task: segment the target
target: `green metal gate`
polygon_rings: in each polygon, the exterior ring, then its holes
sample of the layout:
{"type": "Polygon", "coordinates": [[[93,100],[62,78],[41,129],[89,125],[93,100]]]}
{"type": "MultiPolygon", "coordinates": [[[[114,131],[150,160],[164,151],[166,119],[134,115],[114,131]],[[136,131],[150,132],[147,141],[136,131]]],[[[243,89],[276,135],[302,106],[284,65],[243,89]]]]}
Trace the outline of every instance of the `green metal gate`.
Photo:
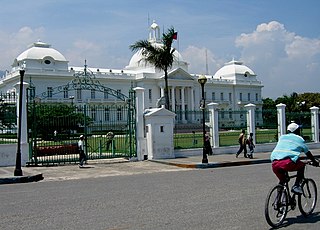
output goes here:
{"type": "Polygon", "coordinates": [[[29,146],[29,165],[43,165],[56,164],[75,163],[79,161],[78,147],[77,143],[80,135],[84,135],[85,139],[85,152],[88,160],[95,159],[101,159],[123,157],[130,158],[136,156],[136,141],[135,134],[136,130],[135,113],[135,91],[129,90],[128,97],[117,91],[102,85],[88,73],[86,67],[84,72],[77,74],[73,80],[67,84],[52,89],[37,96],[35,94],[35,87],[31,86],[28,90],[28,114],[29,146]],[[83,97],[82,99],[71,97],[67,97],[69,92],[73,92],[79,96],[79,91],[83,92],[88,91],[90,96],[94,91],[96,96],[101,96],[98,104],[95,100],[89,100],[83,97]],[[67,99],[61,103],[62,98],[67,99]]]}

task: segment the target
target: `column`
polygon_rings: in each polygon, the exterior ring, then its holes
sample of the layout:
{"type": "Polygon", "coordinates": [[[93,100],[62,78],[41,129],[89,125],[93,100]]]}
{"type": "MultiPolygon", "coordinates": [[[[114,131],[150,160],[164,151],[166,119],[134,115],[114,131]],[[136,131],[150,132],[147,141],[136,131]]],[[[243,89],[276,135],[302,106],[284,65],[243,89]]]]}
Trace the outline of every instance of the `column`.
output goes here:
{"type": "Polygon", "coordinates": [[[248,134],[253,133],[253,138],[254,144],[256,143],[255,128],[255,109],[256,105],[252,104],[248,104],[244,106],[247,110],[247,130],[248,134]]]}
{"type": "Polygon", "coordinates": [[[181,90],[181,102],[182,112],[181,110],[182,114],[182,123],[186,123],[185,114],[185,94],[184,90],[185,92],[185,87],[182,87],[181,90]]]}
{"type": "Polygon", "coordinates": [[[310,108],[311,112],[311,126],[312,136],[312,140],[316,143],[320,142],[319,141],[319,108],[315,106],[314,106],[310,108]]]}
{"type": "Polygon", "coordinates": [[[208,106],[210,113],[210,135],[211,139],[210,141],[212,146],[215,148],[219,147],[219,139],[218,122],[218,103],[212,103],[214,102],[210,103],[209,102],[208,106]]]}
{"type": "Polygon", "coordinates": [[[164,88],[162,87],[160,87],[160,94],[162,98],[164,95],[164,88]]]}
{"type": "Polygon", "coordinates": [[[191,94],[191,108],[188,110],[192,111],[192,121],[193,121],[197,120],[195,118],[194,109],[195,111],[194,104],[195,99],[194,96],[194,91],[193,87],[190,88],[191,94]]]}
{"type": "Polygon", "coordinates": [[[286,134],[286,124],[285,113],[285,109],[286,105],[281,103],[277,105],[276,104],[277,109],[277,113],[278,127],[278,139],[281,135],[286,134]]]}
{"type": "Polygon", "coordinates": [[[171,94],[172,106],[172,111],[175,112],[175,104],[176,106],[175,101],[175,88],[176,87],[172,86],[171,94]]]}
{"type": "Polygon", "coordinates": [[[134,88],[134,89],[136,92],[136,130],[137,156],[138,160],[144,160],[144,155],[147,154],[146,151],[146,142],[144,136],[144,90],[146,89],[139,87],[134,88]]]}

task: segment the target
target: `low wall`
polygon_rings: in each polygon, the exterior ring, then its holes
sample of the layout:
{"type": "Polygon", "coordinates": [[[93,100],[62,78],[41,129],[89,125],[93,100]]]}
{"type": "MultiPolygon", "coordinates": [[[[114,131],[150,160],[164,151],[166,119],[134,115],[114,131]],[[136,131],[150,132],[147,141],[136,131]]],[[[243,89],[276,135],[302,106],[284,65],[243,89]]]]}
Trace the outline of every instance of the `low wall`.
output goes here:
{"type": "MultiPolygon", "coordinates": [[[[202,154],[202,148],[197,148],[195,149],[180,149],[174,150],[174,153],[176,158],[180,157],[197,156],[202,154]]],[[[225,147],[213,148],[213,154],[236,154],[239,148],[239,146],[227,146],[229,147],[225,147]]],[[[271,152],[274,148],[276,144],[277,143],[268,143],[264,144],[256,144],[255,153],[264,152],[271,152]]],[[[312,153],[312,149],[319,149],[320,147],[320,143],[307,143],[308,146],[312,153]]]]}
{"type": "MultiPolygon", "coordinates": [[[[16,164],[16,158],[17,148],[17,144],[1,144],[0,151],[0,166],[15,166],[16,164]]],[[[21,166],[25,166],[27,161],[28,161],[28,144],[26,143],[22,144],[21,145],[21,166]]]]}

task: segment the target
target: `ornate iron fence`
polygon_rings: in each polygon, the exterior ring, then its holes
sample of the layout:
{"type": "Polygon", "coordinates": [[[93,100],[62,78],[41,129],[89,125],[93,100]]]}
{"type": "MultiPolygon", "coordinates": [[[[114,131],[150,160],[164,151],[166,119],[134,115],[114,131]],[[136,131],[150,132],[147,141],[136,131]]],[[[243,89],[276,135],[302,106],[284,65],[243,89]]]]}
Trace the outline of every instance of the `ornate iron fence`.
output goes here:
{"type": "MultiPolygon", "coordinates": [[[[191,111],[175,112],[180,114],[176,120],[174,132],[174,148],[177,149],[184,148],[182,149],[191,148],[200,148],[203,146],[202,131],[202,111],[191,111]],[[185,118],[183,123],[181,116],[185,118]]],[[[240,111],[222,111],[218,111],[219,141],[220,146],[227,146],[238,145],[238,137],[242,129],[247,129],[247,111],[242,110],[240,111]]],[[[277,109],[272,110],[256,111],[255,117],[256,123],[256,143],[268,143],[277,141],[277,109]]],[[[208,110],[206,110],[205,115],[206,131],[209,132],[209,117],[210,115],[208,110]]]]}
{"type": "Polygon", "coordinates": [[[0,144],[18,143],[17,142],[17,113],[16,102],[17,98],[15,92],[11,92],[9,93],[0,93],[0,144]]]}

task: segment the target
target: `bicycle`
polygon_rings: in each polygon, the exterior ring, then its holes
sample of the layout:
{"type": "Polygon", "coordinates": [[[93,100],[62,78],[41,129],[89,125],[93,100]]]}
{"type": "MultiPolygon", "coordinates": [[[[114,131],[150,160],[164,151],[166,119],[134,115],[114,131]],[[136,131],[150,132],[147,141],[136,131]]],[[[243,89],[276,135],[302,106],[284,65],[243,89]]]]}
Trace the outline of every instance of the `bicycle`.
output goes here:
{"type": "MultiPolygon", "coordinates": [[[[298,207],[301,213],[305,217],[310,216],[313,212],[316,206],[317,200],[317,187],[315,182],[313,179],[304,177],[301,182],[301,185],[303,193],[299,194],[291,193],[289,186],[289,180],[296,177],[296,175],[291,175],[291,177],[287,171],[286,176],[287,179],[284,185],[278,184],[272,187],[269,192],[266,199],[265,206],[265,217],[267,222],[271,227],[276,228],[280,226],[284,221],[289,211],[294,210],[298,203],[298,207]]],[[[306,165],[312,165],[312,162],[306,162],[306,165]]]]}

